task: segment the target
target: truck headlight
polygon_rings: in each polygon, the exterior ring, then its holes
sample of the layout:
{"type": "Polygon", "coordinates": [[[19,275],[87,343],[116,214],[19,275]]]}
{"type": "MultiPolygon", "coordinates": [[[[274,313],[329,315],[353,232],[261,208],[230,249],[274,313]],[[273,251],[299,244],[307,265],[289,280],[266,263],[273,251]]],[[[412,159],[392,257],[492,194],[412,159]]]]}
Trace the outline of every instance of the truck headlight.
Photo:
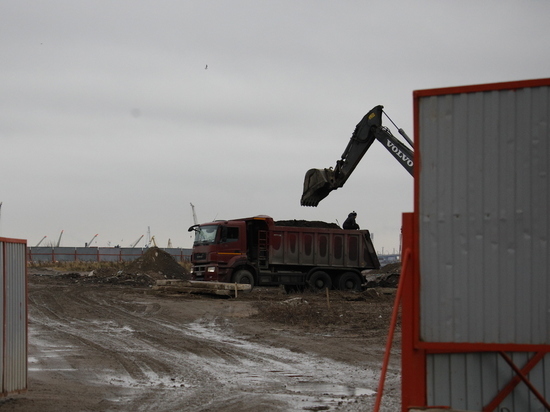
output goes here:
{"type": "Polygon", "coordinates": [[[216,271],[216,267],[210,266],[212,267],[208,267],[207,270],[207,272],[212,273],[214,273],[216,271]]]}

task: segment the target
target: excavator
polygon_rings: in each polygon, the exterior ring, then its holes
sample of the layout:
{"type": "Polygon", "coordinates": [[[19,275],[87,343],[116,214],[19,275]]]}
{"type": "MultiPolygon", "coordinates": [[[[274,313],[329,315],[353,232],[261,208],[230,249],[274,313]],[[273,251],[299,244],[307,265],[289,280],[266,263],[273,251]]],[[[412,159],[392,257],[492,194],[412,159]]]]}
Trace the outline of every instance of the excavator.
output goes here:
{"type": "Polygon", "coordinates": [[[383,106],[379,105],[368,112],[357,125],[344,152],[334,168],[322,169],[311,169],[306,172],[301,200],[301,205],[315,207],[332,191],[342,187],[374,141],[378,140],[402,165],[412,176],[414,163],[413,142],[402,129],[397,127],[383,110],[383,106]],[[393,135],[388,128],[382,125],[382,114],[385,114],[408,144],[410,148],[393,135]]]}

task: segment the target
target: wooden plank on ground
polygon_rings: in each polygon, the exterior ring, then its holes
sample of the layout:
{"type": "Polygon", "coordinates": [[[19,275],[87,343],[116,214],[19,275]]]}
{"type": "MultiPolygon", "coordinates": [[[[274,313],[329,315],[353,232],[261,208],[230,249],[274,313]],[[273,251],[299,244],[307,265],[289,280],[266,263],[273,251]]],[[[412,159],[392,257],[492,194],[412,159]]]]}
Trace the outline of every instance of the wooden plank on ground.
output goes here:
{"type": "Polygon", "coordinates": [[[156,284],[153,288],[153,290],[172,292],[222,295],[229,296],[236,296],[240,292],[251,291],[251,285],[230,283],[197,281],[189,281],[173,279],[166,279],[164,280],[157,280],[156,284]]]}

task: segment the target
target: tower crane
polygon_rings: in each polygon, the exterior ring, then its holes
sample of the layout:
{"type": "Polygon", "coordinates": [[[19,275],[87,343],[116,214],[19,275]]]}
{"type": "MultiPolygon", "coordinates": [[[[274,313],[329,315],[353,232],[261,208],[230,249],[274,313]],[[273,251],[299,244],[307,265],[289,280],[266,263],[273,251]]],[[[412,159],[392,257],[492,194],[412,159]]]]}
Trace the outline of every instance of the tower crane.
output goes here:
{"type": "Polygon", "coordinates": [[[194,225],[198,225],[199,224],[195,210],[195,206],[191,203],[190,204],[192,209],[192,213],[193,217],[194,225]]]}
{"type": "Polygon", "coordinates": [[[64,230],[62,230],[60,234],[57,242],[56,247],[60,247],[60,244],[61,240],[64,230]]]}
{"type": "Polygon", "coordinates": [[[93,241],[98,235],[99,234],[95,234],[92,238],[86,245],[85,247],[91,247],[91,245],[93,241]]]}
{"type": "Polygon", "coordinates": [[[143,237],[145,235],[141,235],[135,242],[130,245],[131,248],[134,248],[139,242],[143,237]]]}

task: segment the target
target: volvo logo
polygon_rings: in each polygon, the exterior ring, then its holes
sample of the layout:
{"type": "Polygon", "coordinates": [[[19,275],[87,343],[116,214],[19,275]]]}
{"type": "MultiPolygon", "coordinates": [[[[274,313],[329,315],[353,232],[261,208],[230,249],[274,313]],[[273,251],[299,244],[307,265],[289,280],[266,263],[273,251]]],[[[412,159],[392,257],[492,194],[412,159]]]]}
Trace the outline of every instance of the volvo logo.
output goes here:
{"type": "Polygon", "coordinates": [[[413,167],[413,160],[399,149],[398,147],[389,140],[387,140],[386,144],[389,149],[396,154],[397,157],[399,158],[410,167],[413,167]]]}

